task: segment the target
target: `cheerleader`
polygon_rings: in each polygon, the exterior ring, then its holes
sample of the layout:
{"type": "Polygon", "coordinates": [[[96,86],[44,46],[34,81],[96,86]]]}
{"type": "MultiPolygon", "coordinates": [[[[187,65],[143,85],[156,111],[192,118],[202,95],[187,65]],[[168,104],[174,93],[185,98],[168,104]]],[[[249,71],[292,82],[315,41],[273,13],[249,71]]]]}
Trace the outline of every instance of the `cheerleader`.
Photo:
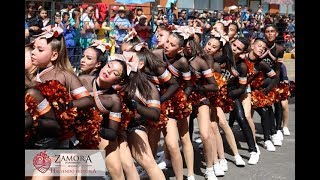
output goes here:
{"type": "MultiPolygon", "coordinates": [[[[216,32],[213,38],[209,40],[205,48],[205,51],[212,56],[216,55],[222,45],[222,54],[219,58],[215,58],[215,61],[210,61],[209,63],[214,70],[221,73],[221,76],[227,80],[227,87],[233,80],[235,84],[241,83],[236,81],[233,77],[239,77],[239,73],[237,72],[233,53],[229,43],[227,42],[228,38],[221,34],[216,32]]],[[[257,164],[259,157],[252,132],[244,113],[242,105],[238,103],[238,98],[233,97],[229,95],[233,101],[231,104],[236,109],[237,115],[237,121],[241,128],[248,145],[251,156],[248,162],[250,164],[257,164]]],[[[225,126],[227,125],[224,114],[228,111],[230,111],[230,107],[226,108],[226,107],[217,107],[217,114],[219,118],[219,125],[223,128],[224,132],[227,132],[227,137],[229,136],[230,142],[228,141],[234,153],[234,157],[236,165],[240,166],[244,166],[245,164],[241,157],[237,152],[236,144],[234,144],[234,134],[228,135],[230,132],[228,133],[229,129],[231,130],[229,126],[225,126]],[[220,109],[224,108],[224,110],[220,109]]],[[[242,73],[243,78],[246,78],[246,73],[242,73]]],[[[228,103],[224,105],[230,106],[231,105],[228,103]]],[[[219,155],[222,154],[218,151],[219,155]]],[[[240,82],[243,83],[243,81],[240,82]]]]}
{"type": "Polygon", "coordinates": [[[128,178],[133,172],[135,177],[137,177],[137,172],[132,161],[129,159],[132,155],[136,162],[144,168],[151,179],[165,179],[164,175],[160,168],[158,167],[154,158],[148,141],[147,128],[147,122],[149,121],[158,122],[160,115],[160,96],[158,91],[154,84],[147,80],[146,75],[139,70],[143,66],[142,62],[141,65],[135,52],[128,52],[124,51],[123,55],[117,54],[111,56],[109,61],[120,60],[127,62],[127,70],[126,72],[129,77],[128,83],[121,85],[121,89],[119,90],[120,96],[125,105],[122,110],[122,116],[121,123],[125,124],[124,130],[121,136],[120,147],[120,151],[121,155],[120,159],[124,170],[128,178]]]}
{"type": "MultiPolygon", "coordinates": [[[[34,80],[39,83],[46,83],[50,84],[50,80],[59,82],[68,90],[69,90],[73,98],[74,99],[67,104],[66,108],[76,107],[79,109],[87,108],[88,107],[92,107],[94,104],[93,98],[90,97],[88,92],[76,75],[73,70],[67,55],[67,49],[65,45],[65,41],[62,32],[64,31],[58,27],[50,28],[52,27],[46,27],[45,31],[36,38],[33,44],[32,56],[31,57],[33,65],[37,66],[38,68],[37,74],[34,80]]],[[[63,140],[61,143],[61,148],[72,148],[76,146],[79,142],[76,138],[73,131],[65,129],[63,136],[63,140]]]]}
{"type": "Polygon", "coordinates": [[[265,147],[268,151],[274,151],[276,150],[273,143],[271,141],[271,125],[273,121],[274,123],[273,117],[274,118],[272,109],[271,105],[273,104],[274,99],[269,96],[267,98],[268,93],[276,86],[279,81],[275,71],[269,66],[269,64],[264,61],[260,58],[265,52],[267,48],[266,41],[260,38],[256,38],[251,46],[251,50],[245,57],[248,63],[249,67],[249,78],[248,82],[252,89],[252,102],[254,109],[258,112],[261,117],[261,122],[263,130],[264,135],[265,147]],[[260,83],[252,83],[256,80],[255,82],[259,82],[257,80],[259,77],[258,72],[262,72],[262,78],[264,76],[268,77],[267,81],[262,82],[260,83]],[[260,99],[255,98],[257,93],[261,92],[269,101],[264,101],[260,99]]]}
{"type": "MultiPolygon", "coordinates": [[[[283,81],[283,80],[280,76],[282,72],[282,68],[283,64],[281,60],[283,56],[285,49],[284,47],[280,45],[275,43],[275,41],[278,35],[278,31],[276,26],[273,24],[266,24],[264,30],[264,35],[267,45],[267,49],[265,53],[259,58],[261,58],[266,62],[269,64],[269,65],[276,73],[277,78],[281,81],[283,81]]],[[[272,115],[271,133],[272,135],[271,139],[274,145],[278,146],[282,146],[283,135],[281,131],[282,117],[283,110],[282,109],[282,105],[283,103],[284,107],[288,107],[288,103],[285,101],[283,102],[282,103],[280,99],[279,102],[275,102],[274,105],[275,109],[274,116],[272,115]]],[[[288,109],[287,109],[283,112],[288,113],[288,109]]],[[[268,111],[273,112],[273,108],[268,111]]],[[[285,114],[286,118],[287,114],[285,114]]]]}
{"type": "Polygon", "coordinates": [[[108,58],[108,53],[106,53],[107,48],[111,47],[108,45],[110,44],[99,42],[101,41],[95,40],[94,40],[90,46],[86,49],[84,51],[80,60],[80,71],[79,75],[84,75],[84,74],[97,76],[101,68],[105,65],[108,58]]]}

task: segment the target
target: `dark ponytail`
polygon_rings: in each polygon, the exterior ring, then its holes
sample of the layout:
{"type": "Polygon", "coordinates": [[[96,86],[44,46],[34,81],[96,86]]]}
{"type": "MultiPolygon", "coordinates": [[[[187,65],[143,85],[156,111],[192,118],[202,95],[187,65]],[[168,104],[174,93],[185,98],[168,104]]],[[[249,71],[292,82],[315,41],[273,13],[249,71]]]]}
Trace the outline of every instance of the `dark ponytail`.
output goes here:
{"type": "Polygon", "coordinates": [[[151,98],[151,91],[152,89],[146,76],[145,73],[144,73],[139,70],[136,72],[131,72],[128,79],[127,83],[124,86],[124,90],[127,94],[129,98],[133,98],[135,94],[136,89],[138,89],[143,98],[150,100],[151,98]]]}
{"type": "Polygon", "coordinates": [[[179,40],[179,43],[178,43],[180,47],[185,47],[187,43],[187,40],[184,40],[184,37],[179,34],[180,33],[174,32],[171,34],[179,40]]]}
{"type": "Polygon", "coordinates": [[[161,67],[166,67],[166,63],[158,57],[148,49],[144,47],[143,46],[141,50],[137,52],[137,55],[139,59],[139,61],[143,61],[145,65],[144,66],[148,68],[151,72],[157,72],[160,66],[161,67]]]}

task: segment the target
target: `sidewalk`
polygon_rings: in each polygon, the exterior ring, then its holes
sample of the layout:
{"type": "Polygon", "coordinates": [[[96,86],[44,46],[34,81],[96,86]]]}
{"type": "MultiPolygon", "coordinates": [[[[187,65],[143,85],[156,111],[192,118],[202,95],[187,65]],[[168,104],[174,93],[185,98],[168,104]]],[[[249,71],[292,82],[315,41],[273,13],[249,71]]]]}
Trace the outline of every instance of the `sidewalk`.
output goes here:
{"type": "Polygon", "coordinates": [[[285,59],[283,60],[285,65],[287,69],[287,72],[289,80],[295,81],[295,59],[291,59],[292,58],[288,59],[285,59]]]}

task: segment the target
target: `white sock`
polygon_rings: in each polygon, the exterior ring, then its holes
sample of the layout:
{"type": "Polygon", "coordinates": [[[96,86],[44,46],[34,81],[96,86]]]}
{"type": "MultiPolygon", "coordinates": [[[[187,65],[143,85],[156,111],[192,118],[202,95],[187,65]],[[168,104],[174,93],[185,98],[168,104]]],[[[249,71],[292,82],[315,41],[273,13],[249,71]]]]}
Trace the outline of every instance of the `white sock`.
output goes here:
{"type": "Polygon", "coordinates": [[[209,171],[213,171],[213,165],[211,168],[207,167],[206,170],[209,171]]]}

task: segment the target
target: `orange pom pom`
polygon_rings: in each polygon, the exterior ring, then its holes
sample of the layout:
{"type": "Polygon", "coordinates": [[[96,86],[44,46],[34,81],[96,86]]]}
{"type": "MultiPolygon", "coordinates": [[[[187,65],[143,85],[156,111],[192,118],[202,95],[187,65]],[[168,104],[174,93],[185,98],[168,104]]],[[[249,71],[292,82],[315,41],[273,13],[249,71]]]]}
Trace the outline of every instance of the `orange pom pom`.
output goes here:
{"type": "Polygon", "coordinates": [[[80,147],[84,149],[97,149],[98,146],[101,140],[100,135],[99,137],[99,132],[102,120],[103,120],[102,115],[99,111],[93,108],[88,109],[90,110],[87,109],[79,111],[79,115],[77,118],[76,124],[75,128],[77,137],[79,139],[80,143],[80,147]]]}
{"type": "Polygon", "coordinates": [[[75,120],[78,115],[77,108],[75,107],[68,108],[68,105],[72,98],[65,86],[58,81],[56,80],[48,80],[50,81],[43,82],[36,85],[36,88],[40,90],[43,95],[54,109],[55,114],[58,121],[62,129],[62,135],[59,139],[64,140],[70,138],[74,129],[75,120]]]}
{"type": "Polygon", "coordinates": [[[253,108],[257,108],[261,107],[270,106],[275,102],[276,92],[275,94],[275,89],[274,89],[266,95],[264,95],[263,91],[256,90],[252,91],[252,97],[251,101],[253,108]]]}

